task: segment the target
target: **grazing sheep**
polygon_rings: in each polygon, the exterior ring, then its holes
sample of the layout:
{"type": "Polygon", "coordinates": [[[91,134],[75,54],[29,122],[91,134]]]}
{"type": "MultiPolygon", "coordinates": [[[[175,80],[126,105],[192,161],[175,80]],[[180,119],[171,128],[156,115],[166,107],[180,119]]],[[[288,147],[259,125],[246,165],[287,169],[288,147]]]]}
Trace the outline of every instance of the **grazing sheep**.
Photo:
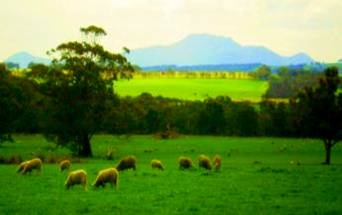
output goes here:
{"type": "Polygon", "coordinates": [[[118,171],[122,171],[127,169],[131,169],[136,170],[136,158],[133,156],[128,156],[120,160],[119,164],[116,167],[116,168],[118,171]]]}
{"type": "Polygon", "coordinates": [[[159,160],[155,160],[155,159],[151,161],[151,165],[153,169],[157,169],[164,170],[164,168],[162,162],[159,160]]]}
{"type": "Polygon", "coordinates": [[[76,170],[69,173],[67,178],[65,182],[65,186],[67,190],[68,189],[72,186],[76,185],[77,184],[81,184],[84,188],[85,191],[87,191],[87,174],[85,170],[81,169],[80,170],[76,170]]]}
{"type": "Polygon", "coordinates": [[[22,171],[23,171],[24,167],[28,161],[23,161],[25,162],[21,162],[19,166],[17,171],[18,173],[22,171]]]}
{"type": "Polygon", "coordinates": [[[192,167],[192,162],[191,158],[185,157],[180,157],[179,160],[179,168],[182,169],[188,169],[192,167]]]}
{"type": "Polygon", "coordinates": [[[18,173],[21,172],[23,173],[21,174],[27,174],[25,173],[30,172],[34,169],[35,169],[39,172],[41,171],[42,163],[41,159],[39,158],[34,158],[34,159],[23,162],[19,165],[19,167],[17,171],[18,173]]]}
{"type": "Polygon", "coordinates": [[[199,167],[202,168],[200,167],[207,169],[207,170],[211,170],[212,168],[211,163],[209,157],[208,157],[205,155],[200,155],[198,159],[199,163],[199,167]]]}
{"type": "Polygon", "coordinates": [[[119,172],[114,168],[109,168],[107,169],[101,170],[98,174],[92,186],[97,187],[101,186],[104,187],[106,183],[110,183],[111,185],[116,187],[116,189],[118,188],[119,172]]]}
{"type": "Polygon", "coordinates": [[[70,160],[66,159],[67,160],[62,160],[60,163],[60,170],[62,173],[65,169],[69,169],[71,164],[70,160]]]}
{"type": "Polygon", "coordinates": [[[214,165],[216,171],[219,171],[221,167],[221,160],[222,162],[221,156],[217,155],[215,155],[213,159],[214,165]]]}

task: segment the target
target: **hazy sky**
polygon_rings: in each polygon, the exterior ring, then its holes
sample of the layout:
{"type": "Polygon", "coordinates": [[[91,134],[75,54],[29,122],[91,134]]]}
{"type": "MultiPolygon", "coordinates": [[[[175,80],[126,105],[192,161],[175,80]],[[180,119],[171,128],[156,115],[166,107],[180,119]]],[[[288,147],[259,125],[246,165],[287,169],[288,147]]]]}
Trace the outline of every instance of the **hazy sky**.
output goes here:
{"type": "Polygon", "coordinates": [[[299,52],[306,52],[316,60],[328,62],[342,58],[342,0],[0,0],[0,61],[19,51],[27,51],[35,55],[44,56],[46,51],[63,42],[80,38],[79,28],[92,24],[103,27],[109,34],[102,40],[105,47],[116,52],[125,46],[131,49],[145,47],[153,45],[166,45],[177,41],[190,34],[197,33],[206,33],[231,37],[242,45],[263,45],[283,55],[292,55],[299,52]]]}

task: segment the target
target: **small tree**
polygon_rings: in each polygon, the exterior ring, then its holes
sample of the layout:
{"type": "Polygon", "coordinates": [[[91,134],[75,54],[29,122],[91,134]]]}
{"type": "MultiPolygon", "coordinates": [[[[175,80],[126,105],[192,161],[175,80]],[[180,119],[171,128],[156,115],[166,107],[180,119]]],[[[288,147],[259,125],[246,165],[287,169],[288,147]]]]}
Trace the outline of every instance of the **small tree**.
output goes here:
{"type": "Polygon", "coordinates": [[[257,69],[254,73],[255,78],[262,80],[268,80],[268,79],[271,75],[272,74],[271,69],[271,68],[265,65],[263,65],[258,68],[257,69]]]}
{"type": "Polygon", "coordinates": [[[342,94],[337,94],[337,91],[340,80],[338,73],[338,69],[334,67],[325,69],[325,76],[320,79],[318,88],[306,87],[304,91],[298,95],[295,105],[300,126],[303,130],[303,134],[307,136],[323,139],[326,154],[324,164],[330,164],[332,147],[342,138],[342,94]]]}
{"type": "Polygon", "coordinates": [[[64,43],[49,52],[54,58],[50,66],[38,65],[33,66],[29,75],[36,87],[46,98],[44,104],[46,116],[42,119],[45,136],[60,145],[69,147],[73,151],[81,156],[92,156],[90,141],[92,137],[101,127],[106,116],[110,111],[116,101],[113,86],[113,82],[119,78],[130,78],[134,70],[132,66],[123,55],[110,52],[104,49],[98,42],[99,37],[107,34],[102,28],[94,26],[90,26],[86,28],[81,28],[81,31],[85,37],[85,41],[80,42],[76,41],[64,43]]]}

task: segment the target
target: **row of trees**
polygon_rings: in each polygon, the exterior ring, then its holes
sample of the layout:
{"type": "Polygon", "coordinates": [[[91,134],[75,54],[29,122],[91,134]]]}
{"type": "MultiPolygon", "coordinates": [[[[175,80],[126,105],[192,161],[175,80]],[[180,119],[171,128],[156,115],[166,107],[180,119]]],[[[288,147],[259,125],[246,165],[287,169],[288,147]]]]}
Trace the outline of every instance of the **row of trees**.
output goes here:
{"type": "Polygon", "coordinates": [[[233,72],[221,71],[217,72],[213,71],[172,71],[174,70],[166,71],[150,71],[146,72],[137,70],[134,75],[134,78],[142,78],[146,79],[155,78],[181,78],[192,79],[196,78],[215,79],[248,79],[255,78],[249,74],[251,73],[240,71],[231,71],[233,72]]]}
{"type": "Polygon", "coordinates": [[[254,104],[247,102],[234,102],[228,97],[220,97],[208,99],[204,101],[184,101],[159,97],[155,98],[146,93],[134,98],[130,97],[120,98],[114,93],[113,83],[118,77],[125,78],[130,78],[135,70],[123,55],[109,52],[98,44],[98,38],[106,34],[104,30],[95,26],[80,29],[86,37],[88,41],[63,43],[49,53],[55,58],[50,66],[32,64],[26,75],[21,77],[15,76],[2,64],[0,68],[0,141],[10,140],[10,133],[17,132],[42,133],[45,137],[59,145],[67,147],[80,156],[92,156],[91,143],[92,135],[101,132],[113,134],[150,134],[171,130],[186,134],[201,134],[239,136],[268,136],[307,137],[322,138],[327,153],[325,163],[329,164],[331,149],[341,138],[342,124],[342,94],[337,94],[337,90],[340,80],[337,68],[328,68],[316,86],[305,87],[298,96],[292,98],[289,103],[274,103],[265,100],[259,104],[254,104]]]}

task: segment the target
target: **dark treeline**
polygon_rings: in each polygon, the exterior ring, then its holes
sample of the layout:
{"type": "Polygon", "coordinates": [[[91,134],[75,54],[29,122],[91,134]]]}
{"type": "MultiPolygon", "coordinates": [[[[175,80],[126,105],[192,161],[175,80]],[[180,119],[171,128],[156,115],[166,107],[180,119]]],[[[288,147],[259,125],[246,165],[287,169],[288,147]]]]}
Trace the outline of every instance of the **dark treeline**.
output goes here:
{"type": "Polygon", "coordinates": [[[228,97],[221,96],[214,98],[210,98],[203,101],[185,101],[160,97],[154,97],[147,93],[144,93],[137,97],[124,97],[117,100],[118,102],[103,123],[102,132],[113,134],[153,134],[170,130],[182,134],[209,135],[232,136],[265,136],[288,137],[312,137],[316,135],[312,129],[303,129],[301,119],[302,113],[302,109],[297,108],[297,103],[293,102],[288,103],[265,100],[258,104],[247,102],[234,102],[228,97]]]}
{"type": "MultiPolygon", "coordinates": [[[[160,97],[154,97],[147,93],[144,93],[137,97],[126,97],[116,98],[111,109],[106,114],[105,120],[103,120],[97,133],[120,134],[153,134],[170,130],[183,134],[208,135],[239,136],[272,136],[293,137],[310,136],[310,133],[306,133],[301,129],[297,119],[300,113],[296,112],[290,103],[281,103],[265,100],[258,104],[247,102],[234,102],[228,97],[222,97],[210,98],[203,101],[185,101],[160,97]]],[[[14,108],[11,119],[14,119],[10,125],[15,133],[44,133],[45,129],[47,110],[44,104],[44,97],[35,91],[32,85],[22,79],[19,86],[22,90],[20,101],[13,102],[19,106],[14,108]]]]}
{"type": "Polygon", "coordinates": [[[134,98],[130,97],[121,98],[119,103],[108,118],[104,130],[110,133],[117,133],[121,134],[126,133],[151,134],[171,130],[184,134],[199,134],[222,135],[250,136],[259,135],[258,120],[258,113],[254,107],[249,103],[240,103],[232,102],[229,97],[218,97],[214,99],[208,99],[204,101],[184,101],[159,97],[152,97],[150,94],[144,93],[139,96],[134,98]]]}

